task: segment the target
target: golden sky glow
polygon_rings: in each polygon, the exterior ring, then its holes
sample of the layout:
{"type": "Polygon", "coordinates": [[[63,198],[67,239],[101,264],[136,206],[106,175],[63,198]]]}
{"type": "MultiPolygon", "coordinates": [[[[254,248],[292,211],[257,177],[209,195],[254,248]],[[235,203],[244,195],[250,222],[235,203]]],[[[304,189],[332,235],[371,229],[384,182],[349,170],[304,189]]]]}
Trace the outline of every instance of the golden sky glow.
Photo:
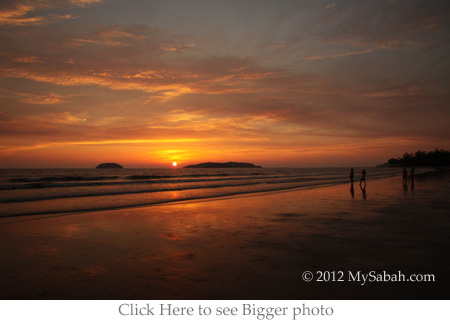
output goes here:
{"type": "Polygon", "coordinates": [[[250,162],[264,166],[343,166],[376,165],[407,152],[439,148],[450,149],[449,41],[450,7],[447,1],[384,0],[376,1],[329,1],[293,0],[269,1],[233,0],[227,1],[121,0],[6,0],[0,6],[0,167],[92,167],[102,162],[120,162],[126,167],[169,167],[175,161],[181,166],[191,163],[236,161],[250,162]]]}

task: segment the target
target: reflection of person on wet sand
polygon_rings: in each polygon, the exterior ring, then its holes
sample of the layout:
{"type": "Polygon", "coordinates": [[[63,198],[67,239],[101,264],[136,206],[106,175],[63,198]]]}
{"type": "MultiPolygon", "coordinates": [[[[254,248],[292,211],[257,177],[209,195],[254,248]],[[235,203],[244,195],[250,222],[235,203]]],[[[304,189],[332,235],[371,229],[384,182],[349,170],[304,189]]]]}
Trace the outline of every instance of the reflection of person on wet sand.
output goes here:
{"type": "Polygon", "coordinates": [[[365,181],[366,172],[364,168],[361,173],[360,185],[360,187],[363,181],[364,183],[364,188],[366,185],[366,179],[365,181]]]}
{"type": "Polygon", "coordinates": [[[405,186],[407,185],[407,173],[406,166],[403,170],[402,174],[403,173],[402,181],[404,187],[405,186]]]}
{"type": "Polygon", "coordinates": [[[363,195],[363,199],[366,199],[367,195],[366,194],[366,188],[365,184],[364,187],[360,185],[361,190],[363,195]]]}
{"type": "Polygon", "coordinates": [[[352,198],[354,198],[354,188],[353,183],[352,181],[350,191],[352,198]]]}
{"type": "Polygon", "coordinates": [[[351,168],[350,175],[349,175],[352,186],[353,184],[354,172],[353,168],[351,168]]]}

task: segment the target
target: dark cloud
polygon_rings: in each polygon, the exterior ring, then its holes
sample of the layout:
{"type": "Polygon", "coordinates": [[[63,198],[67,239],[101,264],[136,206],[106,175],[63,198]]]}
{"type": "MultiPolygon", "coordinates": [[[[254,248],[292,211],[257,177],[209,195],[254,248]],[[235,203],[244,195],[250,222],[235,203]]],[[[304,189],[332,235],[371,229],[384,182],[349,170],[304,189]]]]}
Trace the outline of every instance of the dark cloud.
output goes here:
{"type": "Polygon", "coordinates": [[[338,42],[347,42],[355,46],[370,47],[388,50],[406,48],[419,48],[432,45],[441,40],[447,38],[450,25],[450,4],[446,1],[398,1],[388,6],[383,0],[373,2],[363,2],[343,3],[329,10],[335,11],[335,16],[325,16],[321,21],[328,29],[317,34],[319,40],[333,43],[338,42]]]}

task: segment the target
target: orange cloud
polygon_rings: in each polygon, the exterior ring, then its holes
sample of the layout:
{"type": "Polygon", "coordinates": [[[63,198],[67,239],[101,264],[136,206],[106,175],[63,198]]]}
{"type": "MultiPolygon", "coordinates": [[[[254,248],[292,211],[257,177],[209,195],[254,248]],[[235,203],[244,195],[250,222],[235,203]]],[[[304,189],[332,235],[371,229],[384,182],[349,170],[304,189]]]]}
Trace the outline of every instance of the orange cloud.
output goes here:
{"type": "Polygon", "coordinates": [[[23,3],[12,8],[6,9],[0,11],[0,24],[22,25],[39,23],[43,21],[44,17],[27,17],[27,14],[37,9],[35,5],[23,3]]]}
{"type": "Polygon", "coordinates": [[[82,7],[86,6],[90,4],[97,3],[101,2],[103,0],[70,0],[69,2],[75,5],[82,6],[82,7]]]}
{"type": "Polygon", "coordinates": [[[68,102],[66,98],[71,96],[65,96],[54,93],[42,94],[18,93],[19,98],[20,96],[19,101],[22,102],[32,104],[56,104],[68,102]]]}
{"type": "Polygon", "coordinates": [[[85,38],[74,39],[75,42],[85,43],[89,43],[107,46],[130,46],[133,44],[128,41],[133,40],[143,41],[147,39],[147,36],[134,33],[128,32],[124,30],[114,29],[108,29],[99,32],[95,34],[89,36],[85,38]]]}
{"type": "Polygon", "coordinates": [[[73,19],[73,15],[67,14],[59,15],[55,14],[41,15],[32,15],[40,9],[44,9],[60,7],[64,7],[70,5],[81,7],[85,7],[90,4],[102,2],[102,0],[65,0],[60,1],[44,0],[38,1],[20,0],[14,2],[5,8],[0,9],[0,24],[4,24],[16,26],[34,25],[42,23],[52,18],[69,19],[73,19]]]}
{"type": "Polygon", "coordinates": [[[21,56],[19,57],[15,57],[14,56],[13,61],[21,63],[43,63],[43,62],[39,57],[33,56],[21,56]]]}
{"type": "Polygon", "coordinates": [[[3,146],[0,154],[5,155],[21,151],[31,150],[35,150],[54,147],[76,146],[95,145],[118,145],[127,144],[127,145],[147,143],[175,143],[186,142],[207,141],[211,141],[211,139],[197,139],[185,138],[183,139],[147,139],[125,140],[115,140],[93,141],[53,142],[45,143],[26,146],[21,146],[11,147],[3,146]]]}
{"type": "Polygon", "coordinates": [[[359,55],[363,54],[370,53],[376,50],[377,49],[364,49],[366,50],[352,51],[334,54],[329,54],[318,56],[310,56],[303,58],[306,60],[316,60],[321,59],[336,58],[354,55],[359,55]]]}
{"type": "Polygon", "coordinates": [[[11,68],[0,68],[0,75],[4,77],[24,78],[41,82],[53,83],[62,86],[71,86],[92,85],[99,86],[116,90],[137,90],[149,93],[157,93],[161,99],[166,99],[187,93],[194,92],[191,88],[182,84],[173,84],[167,85],[149,84],[141,82],[127,81],[120,76],[117,78],[106,73],[94,73],[90,75],[74,75],[62,72],[55,74],[36,73],[28,70],[22,70],[11,68]]]}

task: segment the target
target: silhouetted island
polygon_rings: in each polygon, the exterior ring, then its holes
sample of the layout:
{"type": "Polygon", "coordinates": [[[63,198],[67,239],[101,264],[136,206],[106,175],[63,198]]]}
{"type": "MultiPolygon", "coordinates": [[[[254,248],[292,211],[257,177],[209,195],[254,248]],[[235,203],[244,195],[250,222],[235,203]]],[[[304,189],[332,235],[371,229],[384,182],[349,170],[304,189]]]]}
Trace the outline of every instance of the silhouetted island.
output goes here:
{"type": "Polygon", "coordinates": [[[249,163],[232,162],[220,163],[210,162],[206,162],[208,163],[202,163],[194,165],[190,165],[183,167],[186,168],[262,168],[261,166],[257,166],[253,164],[249,163]]]}
{"type": "Polygon", "coordinates": [[[95,168],[122,168],[124,167],[116,163],[102,163],[100,164],[95,168]]]}

